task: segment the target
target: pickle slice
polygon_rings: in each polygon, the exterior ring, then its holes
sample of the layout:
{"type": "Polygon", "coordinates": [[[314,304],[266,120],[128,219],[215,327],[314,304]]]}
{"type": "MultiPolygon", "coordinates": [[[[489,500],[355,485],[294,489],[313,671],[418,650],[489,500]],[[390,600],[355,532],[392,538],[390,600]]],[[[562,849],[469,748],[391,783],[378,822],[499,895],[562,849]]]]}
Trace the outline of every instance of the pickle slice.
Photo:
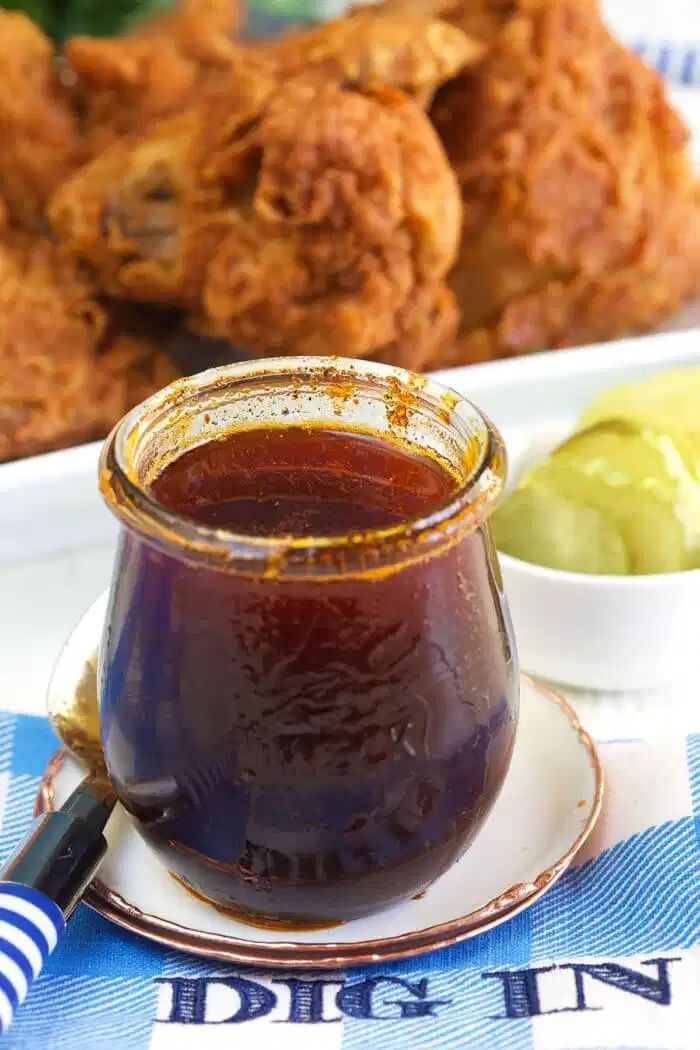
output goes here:
{"type": "Polygon", "coordinates": [[[700,367],[657,374],[635,383],[614,387],[598,395],[580,416],[577,432],[560,446],[546,462],[532,469],[522,480],[517,493],[506,502],[494,522],[497,541],[502,550],[543,565],[589,572],[651,574],[700,567],[700,367]]]}
{"type": "Polygon", "coordinates": [[[630,560],[630,571],[634,574],[680,571],[696,563],[700,542],[700,484],[673,439],[648,428],[640,429],[625,423],[608,423],[595,426],[574,436],[557,449],[549,461],[533,469],[522,481],[523,486],[550,492],[607,515],[617,527],[624,541],[630,560]]]}
{"type": "Polygon", "coordinates": [[[517,489],[494,514],[492,520],[496,546],[503,552],[526,561],[550,568],[574,572],[598,574],[628,574],[629,560],[623,540],[616,526],[600,511],[578,505],[551,492],[534,488],[517,489]]]}
{"type": "Polygon", "coordinates": [[[593,399],[581,415],[578,428],[583,429],[605,420],[622,419],[671,434],[686,431],[696,450],[696,454],[700,456],[700,368],[688,368],[654,375],[635,383],[617,386],[604,391],[593,399]]]}
{"type": "Polygon", "coordinates": [[[624,492],[621,487],[608,485],[600,476],[590,475],[570,465],[551,461],[534,471],[526,484],[535,488],[561,495],[580,506],[599,510],[613,521],[622,537],[629,559],[628,573],[633,574],[648,574],[680,571],[687,567],[688,555],[682,528],[675,515],[672,507],[642,489],[627,487],[624,492]]]}
{"type": "Polygon", "coordinates": [[[609,419],[576,432],[559,446],[552,454],[553,458],[568,457],[579,463],[586,462],[587,472],[605,472],[605,464],[609,465],[609,472],[622,474],[631,483],[649,489],[661,498],[670,499],[674,502],[688,502],[695,506],[700,519],[700,463],[690,435],[683,431],[670,432],[627,420],[609,419]]]}

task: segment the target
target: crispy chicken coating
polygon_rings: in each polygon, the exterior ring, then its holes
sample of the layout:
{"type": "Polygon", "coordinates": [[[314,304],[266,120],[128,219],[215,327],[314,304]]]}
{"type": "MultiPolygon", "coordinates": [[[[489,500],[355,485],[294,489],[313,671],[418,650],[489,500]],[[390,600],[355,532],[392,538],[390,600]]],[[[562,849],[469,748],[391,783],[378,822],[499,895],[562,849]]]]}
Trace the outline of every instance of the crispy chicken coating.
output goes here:
{"type": "Polygon", "coordinates": [[[60,83],[52,45],[37,26],[23,14],[0,10],[0,194],[14,221],[32,229],[41,229],[43,222],[43,208],[50,194],[81,161],[82,155],[77,123],[67,93],[60,83]]]}
{"type": "MultiPolygon", "coordinates": [[[[484,45],[491,46],[495,37],[506,21],[516,13],[523,0],[381,0],[380,4],[372,4],[372,10],[378,14],[395,16],[408,15],[441,20],[459,28],[472,39],[484,45]]],[[[350,9],[350,13],[366,11],[366,7],[361,1],[359,5],[350,9]]]]}
{"type": "MultiPolygon", "coordinates": [[[[528,0],[474,0],[428,0],[437,14],[484,44],[491,45],[504,25],[522,9],[527,7],[528,0]]],[[[425,0],[389,0],[395,3],[412,3],[423,4],[425,0]]],[[[597,0],[590,0],[593,7],[597,0]]]]}
{"type": "Polygon", "coordinates": [[[159,350],[146,325],[130,312],[105,307],[95,299],[93,290],[64,252],[51,241],[4,227],[0,232],[0,461],[59,448],[104,436],[125,411],[176,376],[174,366],[159,350]]]}
{"type": "MultiPolygon", "coordinates": [[[[259,172],[249,211],[243,210],[210,264],[203,302],[214,333],[255,352],[337,353],[349,356],[407,355],[402,339],[421,330],[415,314],[423,305],[427,316],[433,313],[442,281],[456,253],[461,210],[456,185],[439,144],[421,111],[400,93],[388,89],[369,96],[303,78],[276,94],[243,148],[259,154],[259,172]],[[409,323],[403,320],[412,299],[414,315],[409,323]]],[[[426,363],[433,340],[409,349],[414,362],[426,363]]]]}
{"type": "Polygon", "coordinates": [[[195,114],[190,113],[160,124],[150,137],[140,140],[123,139],[116,141],[60,188],[48,210],[53,229],[59,240],[76,256],[89,265],[101,288],[108,294],[129,299],[197,306],[205,272],[213,251],[230,219],[216,209],[220,197],[215,187],[208,188],[201,182],[197,151],[199,122],[195,114]]]}
{"type": "MultiPolygon", "coordinates": [[[[431,112],[460,182],[464,204],[463,237],[458,261],[450,280],[462,313],[461,340],[441,363],[457,363],[620,336],[653,326],[694,293],[700,282],[700,194],[685,148],[688,134],[668,103],[660,79],[609,35],[592,0],[510,0],[509,11],[480,65],[442,88],[431,112]]],[[[462,11],[475,6],[464,0],[462,11]]]]}
{"type": "Polygon", "coordinates": [[[190,309],[199,329],[253,352],[371,354],[383,352],[406,358],[408,335],[423,332],[423,342],[410,350],[411,360],[425,362],[434,351],[438,332],[447,340],[455,317],[443,281],[455,257],[460,229],[459,189],[435,133],[421,110],[401,93],[389,89],[364,95],[308,75],[275,91],[270,85],[245,107],[223,107],[219,118],[203,121],[196,109],[159,127],[140,143],[117,143],[75,176],[58,192],[49,211],[56,233],[77,256],[89,263],[99,283],[112,294],[180,304],[190,309]],[[421,325],[421,310],[442,322],[421,325]]]}
{"type": "Polygon", "coordinates": [[[139,22],[131,37],[138,38],[154,37],[159,38],[169,37],[186,53],[203,61],[211,61],[217,58],[227,59],[230,51],[229,46],[240,28],[241,10],[236,0],[177,0],[170,11],[152,16],[139,22]]]}
{"type": "Polygon", "coordinates": [[[249,201],[254,181],[255,156],[238,156],[238,141],[256,121],[276,86],[275,78],[267,76],[254,58],[231,91],[202,100],[178,116],[158,123],[147,136],[119,138],[61,186],[49,207],[49,216],[56,238],[90,267],[101,288],[110,295],[128,299],[175,304],[196,309],[200,303],[206,268],[232,220],[232,206],[249,201]]]}
{"type": "Polygon", "coordinates": [[[305,31],[288,33],[261,45],[260,49],[273,60],[281,81],[308,70],[321,69],[328,78],[348,87],[358,87],[371,90],[383,86],[395,86],[424,104],[428,103],[437,87],[477,60],[483,52],[483,47],[456,27],[431,15],[409,10],[362,10],[305,31]]]}
{"type": "Polygon", "coordinates": [[[113,38],[74,36],[65,45],[65,57],[76,80],[77,101],[83,114],[83,132],[92,155],[122,136],[144,133],[158,121],[183,110],[197,97],[216,87],[220,80],[227,80],[241,50],[233,42],[238,23],[238,7],[232,0],[180,0],[172,13],[146,19],[128,36],[113,38]]]}
{"type": "Polygon", "coordinates": [[[428,283],[417,288],[415,294],[408,298],[397,314],[395,320],[395,334],[392,341],[371,353],[372,359],[412,370],[419,371],[432,367],[433,363],[448,352],[453,345],[459,322],[459,312],[453,292],[442,281],[432,284],[428,283]]]}

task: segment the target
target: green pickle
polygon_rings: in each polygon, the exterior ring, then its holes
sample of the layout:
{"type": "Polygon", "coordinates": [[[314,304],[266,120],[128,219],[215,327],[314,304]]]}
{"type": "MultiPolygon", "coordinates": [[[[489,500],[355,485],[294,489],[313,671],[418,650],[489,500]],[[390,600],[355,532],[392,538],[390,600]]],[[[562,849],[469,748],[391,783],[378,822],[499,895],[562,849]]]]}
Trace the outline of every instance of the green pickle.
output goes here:
{"type": "Polygon", "coordinates": [[[700,369],[694,368],[657,374],[635,383],[616,386],[597,395],[590,403],[580,417],[578,429],[584,429],[601,422],[617,419],[643,426],[649,426],[662,433],[683,434],[694,448],[696,460],[700,460],[700,369]]]}
{"type": "Polygon", "coordinates": [[[548,460],[529,470],[492,519],[498,549],[521,559],[552,568],[585,573],[624,575],[667,573],[700,567],[700,369],[660,374],[636,384],[609,390],[595,398],[579,418],[579,430],[555,450],[548,460]]]}
{"type": "Polygon", "coordinates": [[[496,544],[500,550],[520,559],[554,569],[599,574],[627,574],[629,570],[629,559],[625,545],[619,531],[613,522],[600,511],[582,506],[544,489],[527,488],[515,491],[494,516],[493,525],[496,544]]]}

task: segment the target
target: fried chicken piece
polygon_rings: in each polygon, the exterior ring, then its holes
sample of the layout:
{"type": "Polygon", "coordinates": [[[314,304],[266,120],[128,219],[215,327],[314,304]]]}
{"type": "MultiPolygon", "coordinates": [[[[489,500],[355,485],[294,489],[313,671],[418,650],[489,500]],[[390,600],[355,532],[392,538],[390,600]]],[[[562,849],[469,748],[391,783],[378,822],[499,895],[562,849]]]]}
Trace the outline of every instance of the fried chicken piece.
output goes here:
{"type": "Polygon", "coordinates": [[[237,143],[249,125],[255,125],[264,106],[276,87],[276,79],[266,76],[254,58],[246,76],[236,78],[235,88],[203,100],[176,117],[158,123],[146,137],[118,139],[64,183],[50,204],[48,213],[55,234],[70,251],[90,266],[101,288],[113,296],[148,302],[172,303],[196,309],[200,302],[206,267],[232,221],[231,209],[241,198],[248,203],[254,183],[256,159],[252,156],[236,157],[237,143]]]}
{"type": "Polygon", "coordinates": [[[280,80],[317,68],[329,78],[347,87],[358,87],[370,90],[387,85],[399,88],[426,106],[437,87],[480,58],[484,48],[456,27],[431,15],[409,10],[368,11],[366,8],[306,31],[288,33],[259,46],[260,50],[273,60],[280,80]]]}
{"type": "MultiPolygon", "coordinates": [[[[483,45],[491,46],[497,34],[509,18],[517,12],[522,0],[382,0],[371,5],[373,12],[383,15],[396,16],[405,15],[442,20],[458,28],[469,37],[483,45]]],[[[366,4],[360,2],[357,6],[351,7],[349,13],[362,12],[367,10],[366,4]]]]}
{"type": "Polygon", "coordinates": [[[119,317],[119,310],[102,307],[72,261],[52,242],[4,227],[0,234],[0,461],[56,449],[104,436],[115,422],[134,404],[175,377],[175,368],[159,350],[142,323],[119,317]]]}
{"type": "MultiPolygon", "coordinates": [[[[440,16],[477,40],[487,45],[491,45],[505,24],[523,8],[523,0],[434,0],[433,5],[440,12],[440,16]]],[[[419,4],[426,2],[426,0],[393,0],[394,3],[404,3],[413,2],[419,4]]],[[[590,0],[591,4],[595,4],[596,0],[590,0]]]]}
{"type": "Polygon", "coordinates": [[[42,229],[43,209],[50,194],[82,160],[77,124],[67,93],[60,85],[52,44],[32,21],[22,14],[0,10],[0,184],[0,194],[15,221],[31,229],[42,229]]]}
{"type": "MultiPolygon", "coordinates": [[[[388,89],[368,95],[303,78],[276,94],[240,149],[259,156],[259,171],[250,209],[243,209],[209,266],[203,301],[212,332],[250,351],[311,354],[332,352],[348,356],[381,356],[425,366],[437,347],[427,319],[437,315],[437,303],[450,298],[442,282],[456,254],[461,216],[457,186],[440,146],[421,110],[401,93],[388,89]]],[[[449,324],[436,325],[449,340],[449,324]]]]}
{"type": "Polygon", "coordinates": [[[162,337],[174,329],[175,323],[171,318],[165,327],[160,327],[151,316],[131,312],[121,313],[118,309],[111,318],[112,331],[97,353],[92,396],[96,407],[94,429],[98,438],[105,436],[127,411],[180,376],[181,372],[162,348],[162,337]]]}
{"type": "Polygon", "coordinates": [[[49,217],[56,235],[74,255],[89,264],[102,290],[114,296],[149,302],[173,303],[194,307],[199,303],[205,270],[215,248],[231,220],[216,207],[220,197],[215,186],[208,189],[200,178],[197,147],[200,124],[196,114],[190,113],[160,124],[149,138],[139,140],[123,139],[115,142],[62,186],[49,206],[49,217]]]}
{"type": "Polygon", "coordinates": [[[230,44],[241,27],[241,9],[236,0],[176,0],[172,10],[167,13],[153,15],[139,22],[132,34],[133,38],[162,37],[167,36],[175,42],[184,53],[205,62],[220,59],[227,61],[230,54],[230,44]]]}
{"type": "Polygon", "coordinates": [[[274,91],[269,82],[247,106],[232,107],[224,97],[219,112],[206,105],[207,120],[196,110],[163,124],[140,143],[116,143],[61,188],[49,210],[58,237],[91,268],[101,286],[114,295],[178,304],[189,308],[198,330],[251,352],[312,353],[329,352],[358,356],[384,353],[425,363],[436,350],[436,334],[446,339],[455,317],[443,280],[455,257],[460,227],[460,201],[456,183],[434,131],[421,109],[396,90],[363,95],[308,75],[274,91]],[[434,326],[420,322],[434,316],[434,326]]]}
{"type": "Polygon", "coordinates": [[[395,321],[395,335],[393,341],[372,352],[370,356],[375,360],[420,372],[432,366],[435,361],[446,354],[453,345],[459,324],[459,312],[453,292],[442,283],[433,283],[420,286],[398,312],[395,321]]]}
{"type": "Polygon", "coordinates": [[[91,154],[96,154],[113,141],[127,135],[144,133],[158,121],[183,110],[196,98],[230,77],[234,64],[245,65],[249,60],[233,42],[238,23],[238,7],[232,0],[180,0],[172,14],[154,16],[141,22],[131,34],[118,38],[73,37],[65,44],[65,57],[77,81],[77,101],[83,113],[83,131],[91,154]]]}
{"type": "MultiPolygon", "coordinates": [[[[462,312],[461,341],[439,363],[451,364],[620,336],[653,326],[695,292],[700,282],[700,194],[685,148],[688,134],[667,102],[661,80],[609,35],[592,0],[510,0],[515,14],[505,20],[481,64],[442,88],[431,113],[460,181],[464,205],[464,226],[459,258],[450,280],[462,312]]],[[[475,6],[464,0],[463,11],[475,6]]]]}

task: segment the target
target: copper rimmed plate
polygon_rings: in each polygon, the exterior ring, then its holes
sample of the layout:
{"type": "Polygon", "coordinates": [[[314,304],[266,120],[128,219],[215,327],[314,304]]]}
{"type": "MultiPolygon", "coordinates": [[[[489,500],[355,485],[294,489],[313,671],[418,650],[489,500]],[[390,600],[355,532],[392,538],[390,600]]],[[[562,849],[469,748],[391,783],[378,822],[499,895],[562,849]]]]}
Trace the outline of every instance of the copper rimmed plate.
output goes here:
{"type": "MultiPolygon", "coordinates": [[[[174,880],[138,834],[127,815],[118,808],[107,829],[110,848],[96,880],[87,891],[86,902],[111,921],[149,939],[202,956],[258,966],[332,968],[412,955],[469,938],[505,921],[534,902],[563,874],[592,830],[601,809],[604,774],[594,745],[567,701],[524,677],[521,688],[521,716],[513,759],[504,787],[486,824],[467,853],[418,900],[411,900],[378,914],[329,929],[282,932],[251,927],[194,898],[174,880]]],[[[51,691],[85,690],[104,615],[103,600],[89,609],[62,653],[52,681],[51,691]]],[[[37,802],[39,812],[60,805],[84,774],[67,752],[59,752],[46,767],[37,802]]]]}

